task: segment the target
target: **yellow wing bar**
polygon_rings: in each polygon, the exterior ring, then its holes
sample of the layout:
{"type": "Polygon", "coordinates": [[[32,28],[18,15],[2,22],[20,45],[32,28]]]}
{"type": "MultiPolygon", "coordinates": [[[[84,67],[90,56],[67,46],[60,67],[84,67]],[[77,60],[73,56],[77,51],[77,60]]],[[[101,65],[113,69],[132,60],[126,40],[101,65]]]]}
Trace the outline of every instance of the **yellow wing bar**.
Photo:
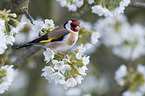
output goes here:
{"type": "Polygon", "coordinates": [[[54,39],[56,39],[56,37],[52,37],[47,40],[43,40],[38,43],[45,43],[50,42],[54,39]]]}

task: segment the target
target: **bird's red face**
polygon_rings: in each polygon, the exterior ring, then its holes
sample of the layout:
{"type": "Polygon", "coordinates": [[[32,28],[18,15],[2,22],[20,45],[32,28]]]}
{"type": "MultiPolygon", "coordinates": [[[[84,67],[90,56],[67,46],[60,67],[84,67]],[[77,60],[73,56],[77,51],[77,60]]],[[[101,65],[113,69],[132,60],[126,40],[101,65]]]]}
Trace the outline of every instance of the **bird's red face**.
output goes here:
{"type": "Polygon", "coordinates": [[[78,22],[75,20],[70,20],[64,23],[64,28],[71,32],[76,32],[77,33],[80,29],[79,22],[78,22]]]}
{"type": "Polygon", "coordinates": [[[70,23],[71,27],[70,29],[75,32],[78,32],[80,29],[79,24],[80,23],[75,20],[72,20],[71,25],[70,23]]]}

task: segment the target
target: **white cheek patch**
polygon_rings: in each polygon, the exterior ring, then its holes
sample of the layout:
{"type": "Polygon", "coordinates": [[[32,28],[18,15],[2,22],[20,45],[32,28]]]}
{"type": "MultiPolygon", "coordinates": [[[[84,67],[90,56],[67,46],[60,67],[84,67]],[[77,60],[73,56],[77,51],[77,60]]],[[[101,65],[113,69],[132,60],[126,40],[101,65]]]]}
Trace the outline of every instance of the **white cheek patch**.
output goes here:
{"type": "Polygon", "coordinates": [[[67,30],[71,31],[71,25],[72,21],[70,19],[67,24],[65,26],[67,30]]]}
{"type": "MultiPolygon", "coordinates": [[[[67,24],[66,23],[65,27],[68,31],[76,33],[75,31],[71,30],[71,26],[72,20],[69,20],[67,24]]],[[[80,30],[80,27],[78,26],[74,29],[76,30],[80,30]]]]}
{"type": "Polygon", "coordinates": [[[72,20],[69,20],[68,23],[71,24],[72,22],[72,20]]]}
{"type": "Polygon", "coordinates": [[[66,26],[66,30],[67,28],[68,30],[72,27],[71,26],[70,24],[66,24],[65,28],[66,26]]]}

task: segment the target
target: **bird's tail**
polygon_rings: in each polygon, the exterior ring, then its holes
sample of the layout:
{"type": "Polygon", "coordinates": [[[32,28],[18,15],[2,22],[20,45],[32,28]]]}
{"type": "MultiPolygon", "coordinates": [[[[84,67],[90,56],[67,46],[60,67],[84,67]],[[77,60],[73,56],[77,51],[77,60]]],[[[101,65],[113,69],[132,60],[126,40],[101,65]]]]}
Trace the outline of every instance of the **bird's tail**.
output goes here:
{"type": "Polygon", "coordinates": [[[16,50],[24,47],[32,46],[34,44],[32,43],[27,43],[27,44],[20,46],[17,47],[16,50]]]}

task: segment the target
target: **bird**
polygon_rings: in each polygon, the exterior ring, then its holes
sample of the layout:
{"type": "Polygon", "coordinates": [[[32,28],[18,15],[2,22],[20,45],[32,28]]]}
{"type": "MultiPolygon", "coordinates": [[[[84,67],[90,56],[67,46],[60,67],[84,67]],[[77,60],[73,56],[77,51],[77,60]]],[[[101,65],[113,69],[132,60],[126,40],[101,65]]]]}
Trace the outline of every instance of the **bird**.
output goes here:
{"type": "Polygon", "coordinates": [[[63,24],[61,26],[57,27],[51,31],[42,36],[39,37],[34,40],[31,41],[23,45],[16,48],[17,49],[23,48],[24,47],[33,46],[37,46],[45,48],[49,48],[55,52],[64,51],[66,51],[70,49],[74,46],[78,39],[78,36],[80,28],[79,22],[75,20],[69,20],[67,21],[63,24]]]}

